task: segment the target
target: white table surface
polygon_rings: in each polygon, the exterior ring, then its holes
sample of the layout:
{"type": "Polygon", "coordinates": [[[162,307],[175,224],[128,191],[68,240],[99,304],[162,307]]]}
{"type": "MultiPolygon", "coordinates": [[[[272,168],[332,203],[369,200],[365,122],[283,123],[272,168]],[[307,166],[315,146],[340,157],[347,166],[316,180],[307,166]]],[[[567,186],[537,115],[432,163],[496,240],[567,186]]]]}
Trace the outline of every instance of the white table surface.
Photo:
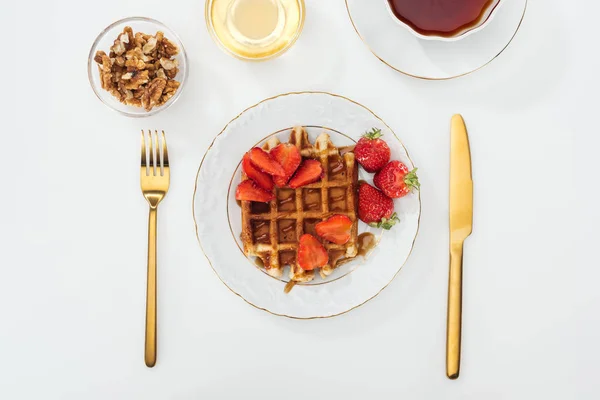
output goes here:
{"type": "Polygon", "coordinates": [[[246,64],[221,52],[206,32],[203,1],[65,1],[3,4],[0,14],[4,43],[1,143],[3,168],[0,180],[0,399],[368,399],[598,399],[600,275],[598,259],[598,127],[600,72],[594,17],[600,13],[598,2],[582,1],[589,9],[576,9],[570,1],[531,0],[522,28],[506,52],[483,70],[459,79],[442,82],[420,81],[398,74],[374,58],[353,31],[342,0],[307,0],[307,22],[299,42],[284,57],[264,63],[246,64]],[[212,272],[195,239],[191,208],[195,175],[201,158],[213,138],[234,115],[265,97],[296,90],[321,90],[345,95],[373,109],[399,134],[420,169],[423,209],[421,228],[413,254],[399,276],[376,299],[349,313],[332,319],[299,321],[276,317],[253,308],[231,293],[212,272]],[[110,22],[132,14],[158,18],[181,35],[190,59],[190,79],[178,103],[163,113],[141,121],[120,116],[101,104],[90,89],[86,73],[87,52],[96,35],[110,22]],[[462,374],[458,382],[445,379],[444,366],[448,228],[449,117],[458,111],[464,115],[470,132],[475,188],[474,234],[466,243],[462,374]],[[166,129],[172,168],[171,188],[159,212],[159,350],[157,367],[148,370],[143,364],[147,207],[139,188],[139,128],[166,129]]]}

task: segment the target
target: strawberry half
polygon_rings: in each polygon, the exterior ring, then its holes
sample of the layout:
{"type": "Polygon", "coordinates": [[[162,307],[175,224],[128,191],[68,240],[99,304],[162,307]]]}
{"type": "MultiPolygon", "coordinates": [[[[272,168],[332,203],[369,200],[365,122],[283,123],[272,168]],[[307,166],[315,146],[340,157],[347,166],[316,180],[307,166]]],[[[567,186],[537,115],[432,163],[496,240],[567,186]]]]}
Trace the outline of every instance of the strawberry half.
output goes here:
{"type": "Polygon", "coordinates": [[[272,149],[270,153],[274,160],[278,162],[283,168],[285,172],[285,176],[274,176],[275,184],[279,187],[284,187],[288,182],[299,166],[302,160],[301,155],[297,147],[288,143],[281,143],[272,149]]]}
{"type": "Polygon", "coordinates": [[[288,181],[288,186],[295,189],[317,181],[321,179],[323,175],[323,169],[320,161],[309,159],[304,161],[303,161],[292,178],[288,181]]]}
{"type": "Polygon", "coordinates": [[[390,149],[386,142],[381,139],[382,134],[380,129],[374,128],[370,132],[366,132],[356,145],[354,149],[354,152],[356,159],[363,168],[368,172],[372,173],[378,171],[386,165],[390,159],[390,149]]]}
{"type": "Polygon", "coordinates": [[[300,237],[297,260],[299,266],[305,270],[311,270],[322,267],[328,264],[329,259],[327,251],[319,241],[313,236],[309,234],[305,234],[300,237]]]}
{"type": "Polygon", "coordinates": [[[236,190],[236,199],[244,201],[268,202],[274,198],[273,194],[263,189],[259,186],[252,180],[248,179],[241,182],[238,186],[236,190]]]}
{"type": "Polygon", "coordinates": [[[258,185],[262,188],[268,191],[272,191],[274,185],[273,180],[270,175],[262,171],[256,167],[252,164],[249,153],[246,153],[243,158],[242,163],[242,168],[245,174],[258,185]]]}
{"type": "Polygon", "coordinates": [[[358,192],[358,215],[361,220],[371,226],[381,228],[388,230],[399,220],[394,210],[394,205],[393,200],[374,187],[366,183],[362,183],[359,187],[358,192]]]}
{"type": "Polygon", "coordinates": [[[410,193],[413,188],[418,190],[421,187],[416,173],[417,169],[416,168],[410,171],[406,165],[399,161],[391,161],[374,176],[374,183],[383,193],[392,198],[400,198],[410,193]]]}
{"type": "Polygon", "coordinates": [[[316,232],[320,237],[336,244],[342,245],[348,242],[351,236],[352,222],[347,216],[341,215],[334,215],[325,221],[319,223],[315,225],[316,232]]]}
{"type": "Polygon", "coordinates": [[[269,153],[258,147],[255,147],[249,151],[250,157],[251,162],[258,168],[262,171],[274,176],[284,176],[285,172],[282,166],[278,162],[273,159],[269,153]]]}

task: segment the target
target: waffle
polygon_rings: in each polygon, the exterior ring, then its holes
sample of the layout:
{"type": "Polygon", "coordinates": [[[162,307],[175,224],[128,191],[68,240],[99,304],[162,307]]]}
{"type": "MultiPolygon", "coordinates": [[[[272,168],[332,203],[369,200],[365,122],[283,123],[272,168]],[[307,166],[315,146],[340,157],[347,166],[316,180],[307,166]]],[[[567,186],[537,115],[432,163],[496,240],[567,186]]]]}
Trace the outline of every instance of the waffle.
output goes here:
{"type": "MultiPolygon", "coordinates": [[[[358,177],[358,169],[353,152],[344,152],[345,148],[338,148],[333,145],[328,134],[323,133],[317,137],[314,146],[309,140],[306,131],[301,127],[297,127],[292,130],[289,141],[299,149],[303,159],[309,158],[320,160],[324,171],[322,180],[296,189],[286,188],[275,188],[275,199],[267,203],[242,201],[242,238],[245,255],[258,257],[269,274],[278,278],[282,277],[286,265],[290,266],[289,279],[298,282],[307,282],[313,280],[315,271],[305,271],[297,265],[296,259],[299,238],[306,233],[311,234],[321,241],[329,256],[329,263],[320,269],[321,278],[325,278],[333,272],[340,260],[352,258],[357,255],[357,233],[358,229],[356,188],[358,177]],[[352,221],[351,238],[345,245],[339,245],[317,237],[315,230],[315,225],[335,214],[345,215],[352,221]]],[[[263,145],[263,149],[268,151],[281,143],[277,137],[273,137],[263,145]]],[[[242,171],[242,179],[248,179],[242,171]]]]}

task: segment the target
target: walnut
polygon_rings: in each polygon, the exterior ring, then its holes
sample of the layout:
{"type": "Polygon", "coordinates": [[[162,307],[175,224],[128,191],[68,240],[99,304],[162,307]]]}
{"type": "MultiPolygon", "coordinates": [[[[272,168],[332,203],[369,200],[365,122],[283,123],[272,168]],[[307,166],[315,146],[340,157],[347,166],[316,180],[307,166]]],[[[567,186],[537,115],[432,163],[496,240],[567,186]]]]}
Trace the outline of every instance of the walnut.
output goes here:
{"type": "Polygon", "coordinates": [[[107,90],[110,88],[111,84],[110,82],[112,78],[112,68],[111,70],[112,64],[109,57],[105,55],[101,56],[102,60],[101,79],[102,87],[107,90]]]}
{"type": "Polygon", "coordinates": [[[146,42],[147,41],[143,38],[143,34],[139,32],[137,32],[134,37],[134,42],[136,47],[143,47],[143,46],[146,42]]]}
{"type": "Polygon", "coordinates": [[[169,58],[174,56],[178,54],[179,50],[178,47],[166,38],[162,38],[164,39],[161,42],[161,47],[159,50],[159,54],[163,57],[167,57],[169,58]]]}
{"type": "Polygon", "coordinates": [[[153,58],[144,54],[141,48],[137,47],[135,48],[130,50],[125,54],[125,58],[128,60],[133,59],[139,59],[145,62],[149,62],[154,61],[153,58]]]}
{"type": "Polygon", "coordinates": [[[110,93],[120,101],[122,101],[122,95],[116,88],[112,87],[109,90],[110,93]]]}
{"type": "Polygon", "coordinates": [[[178,66],[178,62],[176,59],[170,60],[172,59],[164,58],[164,57],[160,59],[160,65],[167,71],[175,68],[178,66]]]}
{"type": "Polygon", "coordinates": [[[94,59],[95,62],[99,64],[102,64],[102,57],[107,55],[106,54],[104,51],[99,50],[99,51],[96,52],[94,59]]]}
{"type": "Polygon", "coordinates": [[[178,68],[174,68],[174,69],[164,71],[169,79],[174,79],[179,71],[178,68]]]}
{"type": "Polygon", "coordinates": [[[157,104],[161,97],[166,86],[167,80],[160,78],[156,78],[146,87],[145,92],[141,99],[143,107],[148,111],[149,111],[157,104]]]}
{"type": "Polygon", "coordinates": [[[143,47],[143,49],[142,49],[144,54],[147,54],[153,51],[156,47],[157,43],[157,39],[155,38],[150,38],[143,47]]]}
{"type": "Polygon", "coordinates": [[[134,36],[132,28],[128,26],[126,26],[123,31],[123,33],[127,35],[127,41],[122,40],[126,45],[127,51],[135,46],[134,40],[134,36]]]}
{"type": "Polygon", "coordinates": [[[109,49],[112,51],[117,55],[122,55],[126,50],[125,45],[118,39],[117,38],[114,42],[113,46],[109,49]]]}
{"type": "Polygon", "coordinates": [[[144,93],[145,89],[146,88],[142,88],[133,91],[133,95],[135,99],[141,99],[144,93]]]}
{"type": "Polygon", "coordinates": [[[174,57],[179,51],[176,45],[165,38],[163,32],[158,31],[154,36],[140,32],[134,33],[131,27],[125,27],[122,33],[115,39],[108,55],[103,51],[97,51],[93,59],[98,65],[101,86],[121,102],[130,106],[143,107],[149,111],[154,107],[162,105],[172,98],[180,86],[179,82],[174,80],[179,71],[178,62],[174,57]]]}
{"type": "Polygon", "coordinates": [[[165,94],[167,92],[175,92],[180,85],[180,82],[173,80],[168,80],[167,83],[165,90],[165,94]]]}
{"type": "Polygon", "coordinates": [[[148,83],[149,81],[148,71],[142,71],[140,72],[133,72],[131,78],[128,83],[126,83],[124,87],[129,90],[134,89],[138,89],[142,85],[148,83]]]}
{"type": "Polygon", "coordinates": [[[133,58],[125,61],[125,67],[126,65],[128,71],[132,72],[137,70],[138,71],[145,69],[145,65],[144,61],[137,58],[133,58]]]}
{"type": "Polygon", "coordinates": [[[166,103],[175,93],[176,92],[171,92],[169,93],[163,93],[162,97],[159,100],[156,105],[160,106],[166,103]]]}
{"type": "Polygon", "coordinates": [[[142,103],[140,99],[132,98],[131,99],[127,99],[125,100],[125,104],[137,107],[142,107],[142,103]]]}
{"type": "Polygon", "coordinates": [[[156,77],[165,79],[167,78],[163,69],[161,68],[156,71],[156,77]]]}

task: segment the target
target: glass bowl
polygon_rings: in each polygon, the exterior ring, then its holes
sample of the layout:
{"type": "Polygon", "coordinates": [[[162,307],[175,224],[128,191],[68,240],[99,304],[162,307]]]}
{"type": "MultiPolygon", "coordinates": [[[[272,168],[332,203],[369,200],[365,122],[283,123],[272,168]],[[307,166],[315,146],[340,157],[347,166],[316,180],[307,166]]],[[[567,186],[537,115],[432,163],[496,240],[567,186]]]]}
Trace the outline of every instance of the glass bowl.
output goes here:
{"type": "Polygon", "coordinates": [[[305,0],[274,0],[278,7],[283,8],[282,14],[286,16],[277,23],[284,21],[282,30],[273,41],[266,43],[252,43],[252,39],[236,36],[227,24],[228,19],[232,17],[232,7],[242,2],[235,0],[205,0],[205,19],[208,30],[213,39],[224,52],[244,61],[265,61],[280,56],[290,49],[297,40],[302,32],[304,24],[306,12],[305,0]],[[215,7],[220,11],[217,15],[213,12],[215,7]]]}
{"type": "Polygon", "coordinates": [[[145,117],[150,116],[170,107],[179,97],[185,85],[188,74],[188,61],[186,53],[182,43],[176,33],[157,20],[143,17],[129,17],[117,21],[105,28],[98,36],[91,47],[88,60],[88,75],[91,86],[95,94],[105,105],[118,112],[129,117],[145,117]],[[172,97],[164,104],[160,106],[153,107],[150,111],[146,111],[143,107],[136,107],[128,105],[122,103],[109,92],[102,89],[98,67],[94,59],[96,51],[103,50],[108,54],[114,41],[122,32],[125,26],[130,26],[135,34],[137,32],[153,35],[158,31],[162,31],[165,37],[175,44],[180,49],[179,53],[175,56],[179,64],[179,71],[175,78],[180,82],[180,86],[172,97]]]}

